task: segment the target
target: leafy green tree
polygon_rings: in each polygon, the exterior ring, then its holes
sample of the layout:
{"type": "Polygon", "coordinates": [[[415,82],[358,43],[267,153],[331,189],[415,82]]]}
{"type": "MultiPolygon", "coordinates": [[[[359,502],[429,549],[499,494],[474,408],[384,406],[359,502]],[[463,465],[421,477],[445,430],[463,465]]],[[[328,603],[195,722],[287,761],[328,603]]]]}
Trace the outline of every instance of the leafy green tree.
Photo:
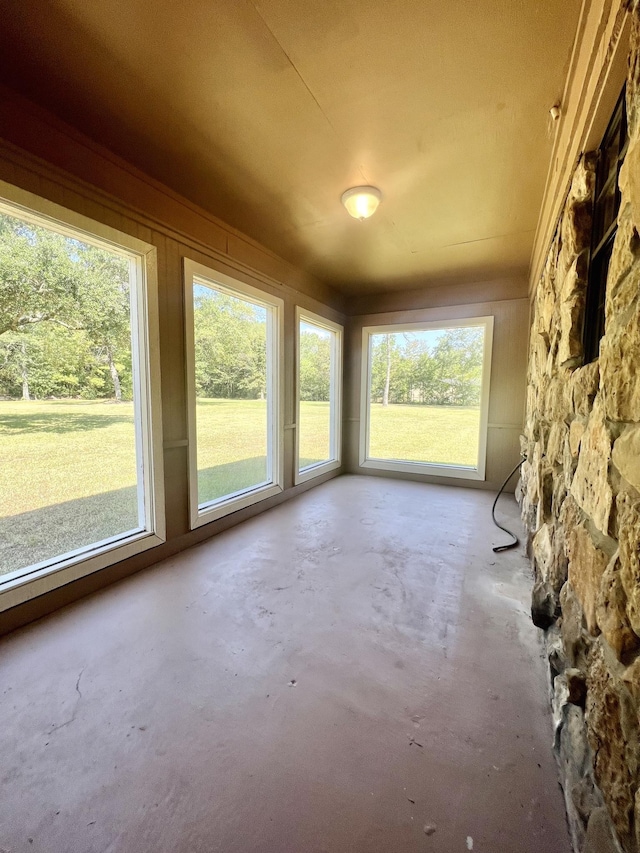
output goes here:
{"type": "Polygon", "coordinates": [[[18,332],[30,326],[47,320],[75,327],[78,321],[77,308],[77,299],[82,273],[78,264],[74,262],[68,250],[68,239],[47,229],[26,223],[14,218],[0,213],[0,335],[8,331],[18,332]]]}
{"type": "Polygon", "coordinates": [[[194,326],[196,389],[199,396],[237,399],[264,398],[266,391],[266,309],[251,304],[241,299],[204,287],[195,289],[194,304],[194,326]]]}
{"type": "Polygon", "coordinates": [[[116,401],[132,395],[129,289],[129,261],[114,252],[99,248],[11,216],[0,214],[0,391],[11,396],[18,396],[20,388],[23,399],[35,396],[109,396],[111,385],[116,401]]]}
{"type": "Polygon", "coordinates": [[[436,383],[435,394],[440,404],[459,405],[479,405],[480,401],[484,337],[482,327],[464,327],[447,330],[438,341],[433,353],[436,369],[436,383]]]}
{"type": "MultiPolygon", "coordinates": [[[[130,338],[130,301],[129,264],[126,258],[85,244],[78,244],[78,261],[83,269],[82,283],[78,295],[78,312],[81,325],[92,344],[95,358],[108,366],[116,400],[121,401],[123,394],[122,372],[126,372],[130,387],[131,367],[130,338]]],[[[132,390],[128,386],[127,391],[129,396],[132,390]]]]}
{"type": "Polygon", "coordinates": [[[300,379],[300,399],[304,401],[329,401],[330,397],[331,371],[331,339],[329,334],[319,334],[303,328],[300,333],[300,363],[299,367],[300,379]]]}

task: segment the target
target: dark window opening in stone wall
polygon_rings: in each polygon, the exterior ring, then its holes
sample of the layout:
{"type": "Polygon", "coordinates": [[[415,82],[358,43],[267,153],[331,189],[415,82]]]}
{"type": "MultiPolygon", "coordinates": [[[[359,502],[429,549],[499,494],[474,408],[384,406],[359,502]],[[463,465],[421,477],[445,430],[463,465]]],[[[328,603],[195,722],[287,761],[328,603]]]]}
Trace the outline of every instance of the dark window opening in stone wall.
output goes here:
{"type": "Polygon", "coordinates": [[[620,203],[620,193],[618,185],[619,172],[626,152],[628,138],[625,102],[625,89],[622,90],[599,149],[594,200],[591,252],[587,290],[583,336],[584,364],[588,363],[598,358],[600,341],[604,333],[605,321],[605,301],[607,276],[617,228],[617,220],[620,203]]]}

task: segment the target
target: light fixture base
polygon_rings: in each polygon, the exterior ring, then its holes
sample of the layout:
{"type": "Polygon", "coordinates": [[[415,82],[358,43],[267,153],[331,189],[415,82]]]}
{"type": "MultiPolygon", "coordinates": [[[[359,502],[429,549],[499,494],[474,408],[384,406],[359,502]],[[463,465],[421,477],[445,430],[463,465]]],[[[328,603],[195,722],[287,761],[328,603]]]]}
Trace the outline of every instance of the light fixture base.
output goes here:
{"type": "Polygon", "coordinates": [[[362,221],[373,215],[382,199],[382,193],[378,188],[371,186],[357,186],[349,189],[344,192],[341,197],[341,202],[351,216],[362,221]]]}

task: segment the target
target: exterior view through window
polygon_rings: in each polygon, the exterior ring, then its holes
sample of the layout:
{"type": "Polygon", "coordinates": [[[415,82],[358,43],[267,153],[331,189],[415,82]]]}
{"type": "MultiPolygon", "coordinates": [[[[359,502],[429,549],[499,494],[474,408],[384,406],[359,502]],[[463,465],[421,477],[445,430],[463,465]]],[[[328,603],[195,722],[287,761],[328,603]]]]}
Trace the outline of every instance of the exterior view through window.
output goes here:
{"type": "Polygon", "coordinates": [[[185,260],[187,287],[187,337],[189,341],[190,437],[192,525],[197,525],[265,496],[265,490],[275,487],[280,490],[278,439],[278,394],[277,390],[279,319],[279,301],[225,276],[185,260]]]}
{"type": "Polygon", "coordinates": [[[454,325],[391,326],[364,330],[365,372],[367,390],[363,464],[400,470],[422,470],[426,465],[453,476],[484,477],[484,467],[492,318],[479,318],[454,325]]]}
{"type": "Polygon", "coordinates": [[[308,478],[338,465],[340,457],[340,392],[342,328],[322,318],[298,310],[298,419],[297,423],[298,459],[298,481],[308,478]]]}
{"type": "Polygon", "coordinates": [[[146,332],[138,318],[144,311],[145,276],[144,255],[104,242],[87,233],[8,204],[0,203],[0,581],[8,582],[36,570],[58,568],[154,531],[154,509],[150,486],[149,437],[142,423],[150,423],[147,387],[146,332]]]}

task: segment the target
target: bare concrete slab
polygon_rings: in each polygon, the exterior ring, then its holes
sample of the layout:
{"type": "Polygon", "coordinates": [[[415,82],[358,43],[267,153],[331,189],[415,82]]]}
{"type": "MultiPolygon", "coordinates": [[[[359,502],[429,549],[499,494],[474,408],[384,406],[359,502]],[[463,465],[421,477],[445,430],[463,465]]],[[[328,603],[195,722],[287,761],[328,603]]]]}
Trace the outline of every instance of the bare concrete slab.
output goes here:
{"type": "MultiPolygon", "coordinates": [[[[522,551],[495,556],[490,545],[503,540],[490,521],[491,495],[477,491],[363,477],[341,477],[195,548],[0,640],[0,849],[16,853],[396,853],[419,851],[447,853],[568,853],[569,845],[551,743],[545,668],[537,635],[528,617],[529,569],[522,551]]],[[[503,504],[516,525],[517,508],[509,496],[503,504]]]]}

